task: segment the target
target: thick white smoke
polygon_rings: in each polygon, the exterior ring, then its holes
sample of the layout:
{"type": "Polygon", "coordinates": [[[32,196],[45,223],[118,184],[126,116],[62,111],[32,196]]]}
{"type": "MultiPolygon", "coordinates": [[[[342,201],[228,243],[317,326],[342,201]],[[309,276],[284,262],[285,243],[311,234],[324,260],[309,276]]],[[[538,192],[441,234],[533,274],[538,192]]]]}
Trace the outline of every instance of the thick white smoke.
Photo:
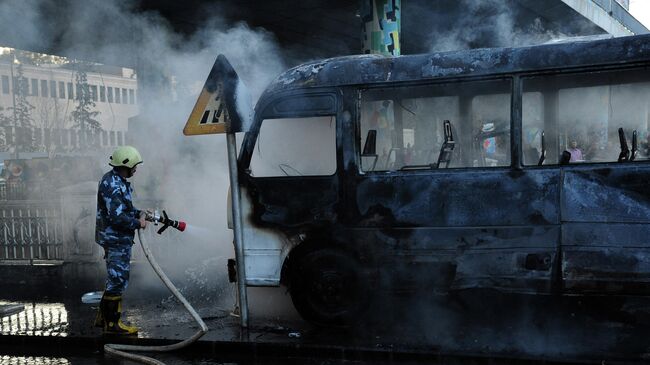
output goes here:
{"type": "MultiPolygon", "coordinates": [[[[151,243],[173,277],[188,280],[188,269],[194,270],[190,277],[197,278],[197,268],[201,268],[209,280],[196,280],[197,290],[215,289],[213,283],[223,283],[226,277],[226,259],[233,256],[231,232],[226,228],[226,205],[228,182],[225,136],[217,135],[194,137],[183,137],[182,129],[217,55],[225,54],[250,90],[254,103],[269,82],[288,66],[273,35],[263,29],[252,29],[244,23],[231,22],[229,27],[219,16],[219,9],[210,9],[207,20],[197,20],[197,32],[180,35],[158,13],[138,11],[134,0],[67,0],[55,3],[45,0],[7,0],[0,3],[0,32],[8,46],[19,45],[32,51],[55,50],[61,55],[120,66],[136,64],[139,78],[138,103],[140,115],[129,127],[129,139],[141,152],[145,161],[133,179],[137,199],[158,199],[173,218],[186,220],[190,227],[185,235],[171,234],[166,239],[150,236],[151,243]]],[[[151,275],[146,286],[134,275],[137,288],[128,292],[141,291],[148,286],[160,288],[156,278],[151,275]]],[[[98,156],[103,171],[109,170],[107,156],[98,156]]]]}
{"type": "MultiPolygon", "coordinates": [[[[455,14],[451,17],[447,14],[432,12],[433,6],[427,2],[423,2],[412,5],[420,8],[422,14],[426,14],[430,21],[425,22],[430,29],[426,33],[430,52],[461,50],[482,47],[514,47],[532,45],[573,36],[576,26],[570,25],[574,28],[565,27],[560,30],[553,28],[547,28],[541,18],[537,17],[533,18],[527,23],[521,23],[521,17],[517,12],[518,8],[508,1],[500,0],[460,0],[455,14]]],[[[581,29],[577,34],[584,35],[588,30],[581,29]]]]}

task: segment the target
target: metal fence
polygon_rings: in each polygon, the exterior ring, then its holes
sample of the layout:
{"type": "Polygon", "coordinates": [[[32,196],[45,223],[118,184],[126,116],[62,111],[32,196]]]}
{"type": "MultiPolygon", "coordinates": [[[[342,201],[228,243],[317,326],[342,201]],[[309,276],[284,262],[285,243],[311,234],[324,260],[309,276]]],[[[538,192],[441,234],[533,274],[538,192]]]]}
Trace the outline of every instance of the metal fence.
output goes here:
{"type": "MultiPolygon", "coordinates": [[[[103,252],[94,240],[96,196],[80,195],[78,196],[63,196],[59,199],[29,200],[0,200],[0,265],[7,264],[30,265],[28,264],[75,262],[91,262],[102,261],[103,252]]],[[[161,237],[154,233],[159,227],[152,226],[143,232],[150,242],[160,242],[161,237]]],[[[142,208],[160,206],[160,201],[150,200],[138,200],[135,205],[142,208]]],[[[178,240],[177,232],[171,230],[165,233],[165,240],[178,240]]],[[[137,261],[144,259],[136,248],[133,259],[137,261]]],[[[154,244],[151,249],[156,253],[160,248],[154,244]]]]}
{"type": "Polygon", "coordinates": [[[0,181],[0,204],[4,204],[3,200],[48,199],[46,198],[56,197],[56,192],[51,186],[51,185],[45,182],[33,182],[28,185],[28,184],[24,182],[0,181]]]}
{"type": "Polygon", "coordinates": [[[62,260],[64,256],[63,223],[61,215],[61,207],[59,201],[1,201],[0,206],[0,260],[26,260],[30,262],[41,260],[62,260]]]}

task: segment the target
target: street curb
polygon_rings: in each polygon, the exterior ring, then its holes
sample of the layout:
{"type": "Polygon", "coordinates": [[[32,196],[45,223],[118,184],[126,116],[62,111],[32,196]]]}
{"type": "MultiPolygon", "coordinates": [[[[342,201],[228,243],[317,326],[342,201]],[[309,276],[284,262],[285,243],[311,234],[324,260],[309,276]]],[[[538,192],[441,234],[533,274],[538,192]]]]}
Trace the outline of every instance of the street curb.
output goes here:
{"type": "MultiPolygon", "coordinates": [[[[390,362],[419,361],[449,365],[458,364],[494,364],[497,360],[499,365],[540,364],[548,365],[565,364],[619,364],[644,363],[640,357],[613,355],[600,358],[587,357],[573,358],[518,356],[507,354],[467,353],[420,349],[412,350],[350,346],[309,344],[304,343],[255,342],[243,341],[200,341],[177,353],[185,355],[245,360],[253,359],[316,358],[355,361],[385,361],[390,362]]],[[[97,337],[26,336],[21,335],[0,335],[0,353],[39,355],[40,356],[69,356],[81,353],[85,354],[102,352],[104,343],[115,343],[146,346],[156,346],[169,345],[180,341],[164,339],[97,337]]]]}

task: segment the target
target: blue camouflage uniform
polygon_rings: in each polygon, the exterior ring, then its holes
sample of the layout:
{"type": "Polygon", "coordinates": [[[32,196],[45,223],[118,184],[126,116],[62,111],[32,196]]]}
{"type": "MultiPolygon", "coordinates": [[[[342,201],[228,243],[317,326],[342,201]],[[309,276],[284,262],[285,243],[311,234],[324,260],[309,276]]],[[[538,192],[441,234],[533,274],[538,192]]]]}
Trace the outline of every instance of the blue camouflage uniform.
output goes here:
{"type": "Polygon", "coordinates": [[[97,199],[96,231],[95,236],[96,242],[104,248],[107,273],[105,293],[111,295],[121,295],[127,287],[129,278],[131,253],[135,232],[140,226],[139,218],[141,211],[134,207],[132,201],[133,190],[129,182],[118,174],[114,169],[104,175],[99,183],[97,199]]]}

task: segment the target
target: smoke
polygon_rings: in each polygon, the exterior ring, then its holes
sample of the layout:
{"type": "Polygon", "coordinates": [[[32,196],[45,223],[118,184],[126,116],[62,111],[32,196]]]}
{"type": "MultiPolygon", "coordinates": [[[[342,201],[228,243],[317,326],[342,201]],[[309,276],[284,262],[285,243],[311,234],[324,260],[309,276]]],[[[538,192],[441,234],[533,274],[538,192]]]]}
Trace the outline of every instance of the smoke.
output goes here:
{"type": "Polygon", "coordinates": [[[580,22],[571,25],[563,24],[552,24],[535,14],[523,14],[525,8],[516,2],[500,0],[461,0],[456,2],[441,2],[415,1],[404,8],[405,16],[416,18],[418,24],[426,24],[414,34],[405,34],[428,46],[427,52],[436,52],[488,47],[513,47],[537,44],[573,36],[598,33],[580,22]]]}
{"type": "MultiPolygon", "coordinates": [[[[166,95],[158,90],[144,90],[146,98],[140,101],[140,118],[131,124],[133,144],[140,148],[145,159],[142,176],[134,178],[136,191],[146,191],[148,197],[162,199],[162,206],[177,219],[185,219],[190,225],[186,233],[153,242],[165,264],[165,268],[175,276],[188,296],[199,306],[232,306],[234,297],[226,280],[226,259],[234,257],[231,232],[226,226],[226,208],[228,181],[225,139],[223,135],[216,136],[184,137],[181,131],[217,54],[225,54],[248,86],[255,100],[259,96],[268,82],[287,67],[271,34],[261,29],[251,29],[243,22],[230,28],[222,28],[220,20],[213,20],[196,33],[186,38],[179,45],[177,38],[164,23],[151,16],[144,17],[129,13],[123,16],[133,17],[129,22],[141,28],[140,55],[145,66],[173,77],[175,95],[166,95]]],[[[151,278],[150,286],[159,286],[156,278],[151,278]]]]}
{"type": "MultiPolygon", "coordinates": [[[[217,299],[226,285],[226,259],[234,256],[231,233],[226,226],[226,209],[228,182],[225,136],[215,135],[196,137],[183,137],[182,129],[216,57],[220,53],[226,56],[250,90],[254,103],[269,82],[287,67],[287,62],[273,35],[264,29],[251,29],[246,23],[236,23],[226,27],[226,20],[219,17],[219,8],[204,9],[211,16],[196,21],[198,30],[190,34],[179,34],[159,13],[138,11],[137,2],[126,0],[68,0],[54,3],[44,0],[9,0],[0,3],[0,31],[7,43],[25,45],[33,50],[56,50],[59,54],[112,65],[138,65],[139,79],[138,102],[139,116],[129,124],[129,143],[140,149],[144,162],[132,180],[137,208],[164,208],[172,218],[187,221],[190,225],[185,235],[166,232],[164,236],[153,235],[151,226],[147,233],[149,243],[171,277],[181,282],[188,292],[201,293],[204,304],[217,299]],[[211,290],[215,295],[202,295],[211,290]]],[[[151,271],[132,276],[136,289],[129,290],[130,295],[163,288],[151,271]]],[[[83,210],[79,202],[64,198],[66,211],[83,210]]],[[[107,155],[97,155],[98,166],[105,171],[109,169],[107,155]]],[[[144,262],[140,249],[134,245],[134,260],[144,262]]],[[[83,230],[91,246],[93,229],[83,230]]],[[[83,219],[84,224],[94,225],[93,219],[83,219]]],[[[95,199],[90,193],[85,205],[95,199]]],[[[232,295],[226,295],[224,300],[232,300],[232,295]]]]}
{"type": "MultiPolygon", "coordinates": [[[[243,22],[228,26],[225,18],[220,18],[218,8],[204,9],[210,20],[198,20],[197,32],[179,35],[158,13],[140,11],[133,0],[67,0],[55,3],[44,0],[6,0],[0,4],[0,32],[16,44],[29,45],[33,50],[57,49],[63,54],[118,65],[126,63],[140,65],[139,117],[131,123],[129,130],[130,142],[140,150],[145,162],[132,180],[140,208],[165,208],[172,218],[187,221],[190,225],[186,233],[167,231],[164,236],[155,235],[152,225],[146,231],[147,238],[162,266],[192,302],[204,307],[233,305],[232,286],[226,283],[226,259],[234,256],[231,233],[226,227],[226,204],[228,183],[225,136],[208,136],[186,137],[180,132],[217,55],[225,54],[250,90],[254,103],[271,79],[297,61],[287,58],[271,33],[262,29],[252,29],[243,22]]],[[[529,328],[527,324],[542,316],[543,311],[529,312],[525,310],[504,323],[497,322],[510,314],[496,302],[491,308],[500,315],[496,317],[475,308],[473,316],[465,318],[463,300],[442,303],[418,297],[411,304],[397,300],[383,306],[378,318],[393,317],[385,331],[404,344],[416,337],[422,343],[437,343],[453,348],[481,348],[473,343],[500,343],[498,350],[511,348],[528,349],[535,353],[545,353],[555,345],[559,345],[572,333],[561,328],[551,332],[566,335],[557,340],[545,342],[549,326],[534,324],[529,328]],[[475,334],[464,336],[462,331],[480,328],[475,334]],[[532,339],[541,339],[539,343],[532,343],[532,339]]],[[[425,2],[409,4],[409,11],[421,13],[427,20],[423,22],[431,52],[472,48],[478,46],[514,46],[538,43],[573,34],[549,27],[538,17],[527,24],[517,24],[514,12],[501,0],[460,0],[457,6],[465,12],[463,17],[451,17],[425,2]]],[[[136,245],[134,257],[146,271],[135,273],[127,296],[145,298],[151,293],[164,290],[159,281],[149,270],[136,245]]],[[[79,216],[73,224],[90,228],[94,224],[91,213],[79,216]]],[[[100,155],[97,163],[104,171],[108,170],[106,155],[100,155]]],[[[68,199],[66,209],[74,212],[82,204],[68,199]]],[[[479,297],[469,304],[480,306],[486,302],[479,297]]],[[[378,333],[363,327],[364,335],[378,333]]],[[[93,233],[91,228],[85,232],[91,242],[93,233]]],[[[70,195],[78,193],[76,186],[70,195]]]]}

